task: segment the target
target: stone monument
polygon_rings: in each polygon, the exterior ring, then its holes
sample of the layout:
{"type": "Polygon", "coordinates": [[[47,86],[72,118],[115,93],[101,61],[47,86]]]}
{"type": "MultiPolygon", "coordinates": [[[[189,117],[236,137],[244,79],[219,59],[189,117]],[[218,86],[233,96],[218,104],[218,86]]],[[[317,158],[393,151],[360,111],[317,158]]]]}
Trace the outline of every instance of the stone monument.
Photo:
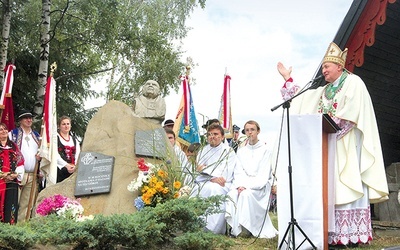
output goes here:
{"type": "MultiPolygon", "coordinates": [[[[114,157],[115,159],[113,172],[112,176],[111,191],[107,193],[80,197],[81,203],[85,210],[83,215],[90,215],[101,214],[106,215],[128,213],[136,212],[133,202],[137,195],[128,191],[127,186],[138,175],[137,161],[139,157],[151,162],[157,161],[157,158],[138,156],[135,153],[135,135],[136,131],[158,130],[161,126],[134,115],[131,108],[122,102],[116,101],[110,101],[101,108],[90,121],[87,127],[82,147],[82,152],[94,152],[114,157]]],[[[45,198],[57,194],[64,195],[71,198],[75,198],[74,194],[76,185],[77,174],[82,166],[78,164],[78,170],[68,178],[61,182],[46,188],[40,192],[36,204],[45,198]]],[[[173,150],[166,138],[165,144],[169,154],[174,155],[173,150]]]]}

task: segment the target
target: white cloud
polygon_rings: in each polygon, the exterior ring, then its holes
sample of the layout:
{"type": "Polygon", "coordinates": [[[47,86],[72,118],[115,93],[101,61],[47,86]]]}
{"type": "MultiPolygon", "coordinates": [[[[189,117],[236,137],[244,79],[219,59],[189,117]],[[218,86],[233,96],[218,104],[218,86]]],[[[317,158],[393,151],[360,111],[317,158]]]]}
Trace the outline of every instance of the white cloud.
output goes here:
{"type": "MultiPolygon", "coordinates": [[[[263,122],[262,127],[267,127],[268,117],[279,115],[283,112],[278,110],[273,113],[269,110],[281,102],[279,91],[283,81],[276,69],[277,62],[281,61],[287,66],[293,66],[293,76],[298,83],[304,84],[311,80],[316,72],[329,44],[333,39],[345,16],[352,2],[351,0],[308,0],[304,1],[232,0],[220,0],[216,1],[207,1],[205,10],[196,9],[187,23],[193,28],[183,42],[183,48],[186,52],[185,57],[189,56],[200,65],[193,69],[192,75],[196,80],[196,85],[192,86],[192,93],[196,112],[203,114],[211,118],[217,118],[223,89],[223,78],[226,69],[232,78],[231,83],[231,94],[233,122],[241,127],[248,120],[252,119],[263,122]]],[[[175,117],[182,94],[181,90],[176,94],[172,94],[166,98],[167,108],[167,119],[175,117]]],[[[198,115],[199,125],[203,124],[203,118],[198,115]]]]}

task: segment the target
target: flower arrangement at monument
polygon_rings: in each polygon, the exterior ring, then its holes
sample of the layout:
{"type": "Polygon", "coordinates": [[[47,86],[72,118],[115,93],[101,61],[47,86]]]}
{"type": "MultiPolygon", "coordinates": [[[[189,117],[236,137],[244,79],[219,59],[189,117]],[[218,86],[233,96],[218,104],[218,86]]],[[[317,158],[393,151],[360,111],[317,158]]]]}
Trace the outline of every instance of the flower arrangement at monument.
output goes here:
{"type": "Polygon", "coordinates": [[[56,195],[46,198],[37,206],[36,213],[43,216],[46,216],[50,214],[54,214],[68,218],[79,220],[83,217],[84,208],[83,207],[78,200],[69,198],[60,194],[56,194],[56,195]]]}
{"type": "Polygon", "coordinates": [[[179,172],[172,170],[171,162],[167,161],[156,165],[146,162],[143,158],[139,158],[137,162],[139,170],[138,177],[131,182],[127,187],[130,192],[139,191],[139,195],[134,202],[135,207],[139,210],[146,206],[155,206],[168,200],[178,198],[188,193],[188,187],[183,187],[179,177],[179,172]]]}

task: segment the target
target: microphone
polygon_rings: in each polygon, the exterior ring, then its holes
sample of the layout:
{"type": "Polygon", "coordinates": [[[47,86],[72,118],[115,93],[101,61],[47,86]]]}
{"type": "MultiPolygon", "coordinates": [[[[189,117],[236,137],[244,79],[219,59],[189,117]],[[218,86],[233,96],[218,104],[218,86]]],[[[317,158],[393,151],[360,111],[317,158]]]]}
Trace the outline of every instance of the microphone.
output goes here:
{"type": "Polygon", "coordinates": [[[252,140],[251,136],[247,136],[247,140],[249,144],[253,141],[252,140]]]}
{"type": "Polygon", "coordinates": [[[316,89],[321,86],[325,86],[324,75],[320,74],[322,75],[319,75],[312,80],[310,81],[311,83],[311,87],[309,88],[313,89],[316,89]]]}
{"type": "Polygon", "coordinates": [[[313,79],[312,82],[315,82],[319,80],[325,76],[321,74],[321,75],[318,76],[313,79]]]}

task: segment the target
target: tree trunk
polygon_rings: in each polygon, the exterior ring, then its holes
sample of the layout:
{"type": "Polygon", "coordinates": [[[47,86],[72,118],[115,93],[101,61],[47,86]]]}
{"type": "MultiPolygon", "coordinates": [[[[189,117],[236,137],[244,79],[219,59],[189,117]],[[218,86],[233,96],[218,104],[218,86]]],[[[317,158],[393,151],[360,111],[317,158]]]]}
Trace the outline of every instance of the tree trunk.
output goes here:
{"type": "MultiPolygon", "coordinates": [[[[0,55],[1,59],[0,64],[0,70],[2,70],[5,68],[7,60],[8,49],[9,37],[10,30],[11,14],[11,9],[10,5],[9,0],[3,0],[3,19],[2,28],[3,26],[2,33],[2,41],[0,55]]],[[[3,72],[1,73],[0,74],[0,87],[2,87],[4,79],[3,80],[4,76],[3,72]]]]}
{"type": "Polygon", "coordinates": [[[42,0],[42,23],[40,45],[41,43],[40,61],[39,65],[38,78],[39,87],[37,91],[36,97],[36,101],[34,107],[34,111],[33,109],[34,114],[41,115],[43,112],[44,96],[47,79],[48,67],[49,52],[50,32],[50,14],[51,0],[42,0]]]}

